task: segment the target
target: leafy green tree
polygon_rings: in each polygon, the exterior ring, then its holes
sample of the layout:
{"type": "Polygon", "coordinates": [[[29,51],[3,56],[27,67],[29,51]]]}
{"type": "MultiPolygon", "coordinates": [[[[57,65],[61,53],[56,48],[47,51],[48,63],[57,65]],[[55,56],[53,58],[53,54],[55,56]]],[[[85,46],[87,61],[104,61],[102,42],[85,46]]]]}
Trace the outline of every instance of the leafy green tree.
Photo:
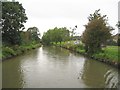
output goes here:
{"type": "Polygon", "coordinates": [[[106,42],[106,41],[111,38],[111,34],[110,31],[114,29],[108,25],[106,15],[103,15],[103,16],[98,12],[101,10],[97,10],[93,13],[95,14],[90,14],[90,16],[88,18],[89,21],[87,25],[85,25],[85,30],[82,36],[82,41],[85,45],[85,49],[87,53],[92,54],[97,52],[101,50],[103,44],[104,46],[106,42]]]}
{"type": "Polygon", "coordinates": [[[25,9],[23,8],[22,4],[19,4],[19,2],[2,2],[2,28],[3,26],[2,31],[2,39],[3,43],[5,43],[13,45],[17,44],[21,44],[20,30],[23,30],[24,28],[23,22],[24,23],[25,23],[27,19],[27,17],[25,13],[25,9]]]}
{"type": "Polygon", "coordinates": [[[63,28],[59,28],[61,29],[61,33],[62,41],[66,41],[70,40],[70,31],[65,27],[63,28]]]}
{"type": "Polygon", "coordinates": [[[36,27],[30,27],[30,29],[29,27],[27,31],[21,31],[20,36],[21,34],[22,44],[27,44],[36,43],[40,43],[40,33],[38,28],[36,27]]]}
{"type": "Polygon", "coordinates": [[[38,42],[40,41],[40,33],[38,28],[36,27],[30,27],[32,28],[28,28],[27,32],[31,33],[30,34],[30,40],[38,42]]]}
{"type": "Polygon", "coordinates": [[[50,45],[51,39],[52,38],[51,35],[50,30],[49,30],[43,34],[42,39],[42,43],[48,45],[50,45]]]}
{"type": "MultiPolygon", "coordinates": [[[[120,45],[120,33],[118,34],[118,38],[117,43],[119,47],[120,45]]],[[[119,32],[120,32],[120,26],[120,22],[119,20],[117,24],[118,30],[118,32],[119,32]]]]}
{"type": "Polygon", "coordinates": [[[119,22],[115,25],[119,28],[117,29],[120,29],[120,21],[117,21],[119,22]]]}
{"type": "Polygon", "coordinates": [[[70,39],[70,32],[69,31],[66,27],[62,28],[58,28],[56,27],[53,29],[48,30],[46,33],[45,32],[42,38],[42,41],[43,43],[48,45],[52,43],[53,42],[57,42],[55,43],[59,42],[66,41],[70,39]]]}

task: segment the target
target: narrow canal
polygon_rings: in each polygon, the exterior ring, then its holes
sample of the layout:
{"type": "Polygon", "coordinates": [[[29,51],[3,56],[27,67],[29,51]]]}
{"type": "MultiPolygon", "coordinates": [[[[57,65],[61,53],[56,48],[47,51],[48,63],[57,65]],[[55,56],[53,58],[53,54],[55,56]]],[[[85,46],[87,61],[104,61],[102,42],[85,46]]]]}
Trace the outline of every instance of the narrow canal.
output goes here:
{"type": "Polygon", "coordinates": [[[78,54],[71,52],[68,50],[61,48],[52,46],[50,47],[41,47],[37,49],[27,52],[27,53],[11,59],[9,60],[3,61],[2,66],[2,87],[5,88],[97,88],[105,88],[116,87],[118,83],[118,69],[115,68],[97,61],[90,59],[87,58],[78,54]]]}

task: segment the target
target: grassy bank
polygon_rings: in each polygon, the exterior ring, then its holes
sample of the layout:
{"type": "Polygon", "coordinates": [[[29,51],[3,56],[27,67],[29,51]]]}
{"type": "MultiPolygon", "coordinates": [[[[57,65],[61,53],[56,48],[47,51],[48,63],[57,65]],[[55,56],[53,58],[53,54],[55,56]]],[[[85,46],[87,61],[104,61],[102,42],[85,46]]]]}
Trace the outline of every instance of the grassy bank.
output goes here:
{"type": "MultiPolygon", "coordinates": [[[[91,56],[88,56],[92,58],[100,61],[103,62],[116,66],[119,66],[120,64],[120,59],[117,58],[120,56],[120,54],[118,52],[118,48],[120,48],[120,47],[116,46],[106,46],[108,47],[104,47],[102,52],[100,52],[96,53],[91,56]]],[[[71,41],[67,42],[55,43],[52,43],[57,46],[65,48],[79,53],[85,55],[87,55],[85,52],[84,48],[82,43],[76,44],[75,45],[75,41],[71,41]]]]}
{"type": "Polygon", "coordinates": [[[75,44],[74,45],[75,41],[66,41],[68,42],[55,43],[53,43],[54,45],[68,49],[72,51],[75,51],[79,53],[84,54],[85,52],[84,48],[81,42],[79,44],[75,44]]]}
{"type": "Polygon", "coordinates": [[[11,46],[2,46],[2,55],[1,53],[0,58],[2,58],[2,60],[3,60],[16,56],[21,54],[24,53],[29,50],[34,49],[41,46],[41,44],[30,44],[28,45],[23,45],[17,46],[19,45],[11,46]]]}
{"type": "Polygon", "coordinates": [[[120,56],[118,53],[118,47],[116,46],[108,46],[104,48],[103,47],[103,52],[100,52],[93,55],[93,57],[98,58],[104,59],[108,60],[108,59],[113,62],[117,62],[115,63],[119,62],[120,64],[120,60],[118,58],[118,54],[120,56]]]}

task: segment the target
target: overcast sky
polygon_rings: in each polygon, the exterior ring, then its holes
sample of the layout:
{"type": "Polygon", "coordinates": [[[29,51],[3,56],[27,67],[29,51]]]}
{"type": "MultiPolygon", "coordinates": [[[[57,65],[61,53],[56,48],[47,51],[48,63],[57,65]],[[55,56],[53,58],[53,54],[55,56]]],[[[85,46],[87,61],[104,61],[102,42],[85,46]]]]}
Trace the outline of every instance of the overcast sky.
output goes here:
{"type": "MultiPolygon", "coordinates": [[[[87,24],[88,21],[87,16],[88,18],[89,14],[94,13],[95,10],[100,9],[102,10],[100,11],[102,15],[107,15],[109,20],[109,24],[116,29],[116,33],[118,30],[115,26],[118,20],[118,1],[120,1],[120,0],[15,0],[20,2],[26,10],[26,12],[28,19],[26,24],[25,25],[26,29],[30,27],[31,27],[35,26],[39,28],[40,32],[42,33],[48,30],[49,29],[56,27],[65,27],[69,28],[72,27],[73,29],[76,24],[78,27],[79,28],[75,31],[81,35],[82,33],[85,29],[83,25],[87,24]]],[[[115,34],[115,31],[114,32],[115,34]]]]}

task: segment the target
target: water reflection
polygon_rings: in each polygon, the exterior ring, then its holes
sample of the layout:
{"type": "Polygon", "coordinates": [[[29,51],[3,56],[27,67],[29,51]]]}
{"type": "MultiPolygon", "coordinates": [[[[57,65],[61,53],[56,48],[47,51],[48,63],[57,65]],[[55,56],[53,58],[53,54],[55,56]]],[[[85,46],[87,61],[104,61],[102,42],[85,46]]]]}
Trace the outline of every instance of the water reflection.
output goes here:
{"type": "Polygon", "coordinates": [[[51,57],[61,59],[64,57],[65,58],[66,57],[67,58],[70,54],[70,52],[69,51],[62,48],[57,47],[53,46],[49,47],[44,47],[42,48],[45,54],[46,52],[48,56],[51,57]]]}
{"type": "Polygon", "coordinates": [[[19,62],[20,64],[19,60],[15,61],[10,60],[6,62],[4,62],[4,64],[2,66],[2,87],[4,88],[8,88],[15,87],[13,88],[22,87],[22,83],[23,85],[22,81],[23,81],[21,74],[23,73],[20,71],[20,67],[19,62]],[[9,66],[8,64],[9,62],[9,66]]]}
{"type": "Polygon", "coordinates": [[[31,62],[31,59],[29,60],[30,62],[28,63],[23,62],[21,65],[22,65],[21,69],[25,71],[23,72],[24,76],[24,81],[26,81],[25,85],[24,86],[25,88],[29,88],[33,87],[38,88],[45,88],[43,87],[52,88],[59,87],[59,88],[71,87],[75,88],[76,87],[86,87],[83,83],[80,84],[77,79],[80,68],[82,69],[82,68],[84,61],[84,57],[79,56],[75,56],[74,54],[69,53],[69,51],[67,50],[56,47],[42,47],[44,48],[39,48],[38,51],[37,55],[34,56],[38,57],[32,61],[34,62],[31,62]]]}
{"type": "Polygon", "coordinates": [[[107,71],[105,75],[104,74],[106,88],[118,88],[119,79],[118,78],[118,72],[113,69],[111,69],[107,71]]]}
{"type": "Polygon", "coordinates": [[[2,67],[3,73],[3,88],[78,88],[97,87],[116,87],[116,86],[118,82],[116,82],[117,78],[117,69],[96,61],[94,60],[90,60],[84,57],[79,55],[80,54],[70,53],[69,51],[62,48],[52,46],[50,47],[43,47],[30,51],[23,55],[7,60],[3,62],[3,69],[2,67]]]}
{"type": "Polygon", "coordinates": [[[118,73],[117,69],[116,69],[112,67],[96,61],[94,60],[86,60],[84,66],[83,74],[82,75],[82,79],[83,79],[85,84],[91,87],[96,88],[116,88],[118,83],[118,73]]]}
{"type": "Polygon", "coordinates": [[[26,63],[27,64],[31,64],[28,62],[32,62],[31,63],[35,60],[32,58],[36,58],[37,52],[37,50],[33,50],[32,52],[30,51],[26,53],[23,55],[18,56],[8,60],[4,61],[3,60],[2,67],[2,87],[5,88],[20,88],[25,87],[23,86],[27,83],[26,82],[24,79],[25,76],[24,75],[25,70],[30,68],[23,65],[26,63]],[[23,69],[22,68],[22,67],[27,67],[23,69]]]}
{"type": "Polygon", "coordinates": [[[2,62],[0,60],[0,90],[2,87],[2,62]]]}

